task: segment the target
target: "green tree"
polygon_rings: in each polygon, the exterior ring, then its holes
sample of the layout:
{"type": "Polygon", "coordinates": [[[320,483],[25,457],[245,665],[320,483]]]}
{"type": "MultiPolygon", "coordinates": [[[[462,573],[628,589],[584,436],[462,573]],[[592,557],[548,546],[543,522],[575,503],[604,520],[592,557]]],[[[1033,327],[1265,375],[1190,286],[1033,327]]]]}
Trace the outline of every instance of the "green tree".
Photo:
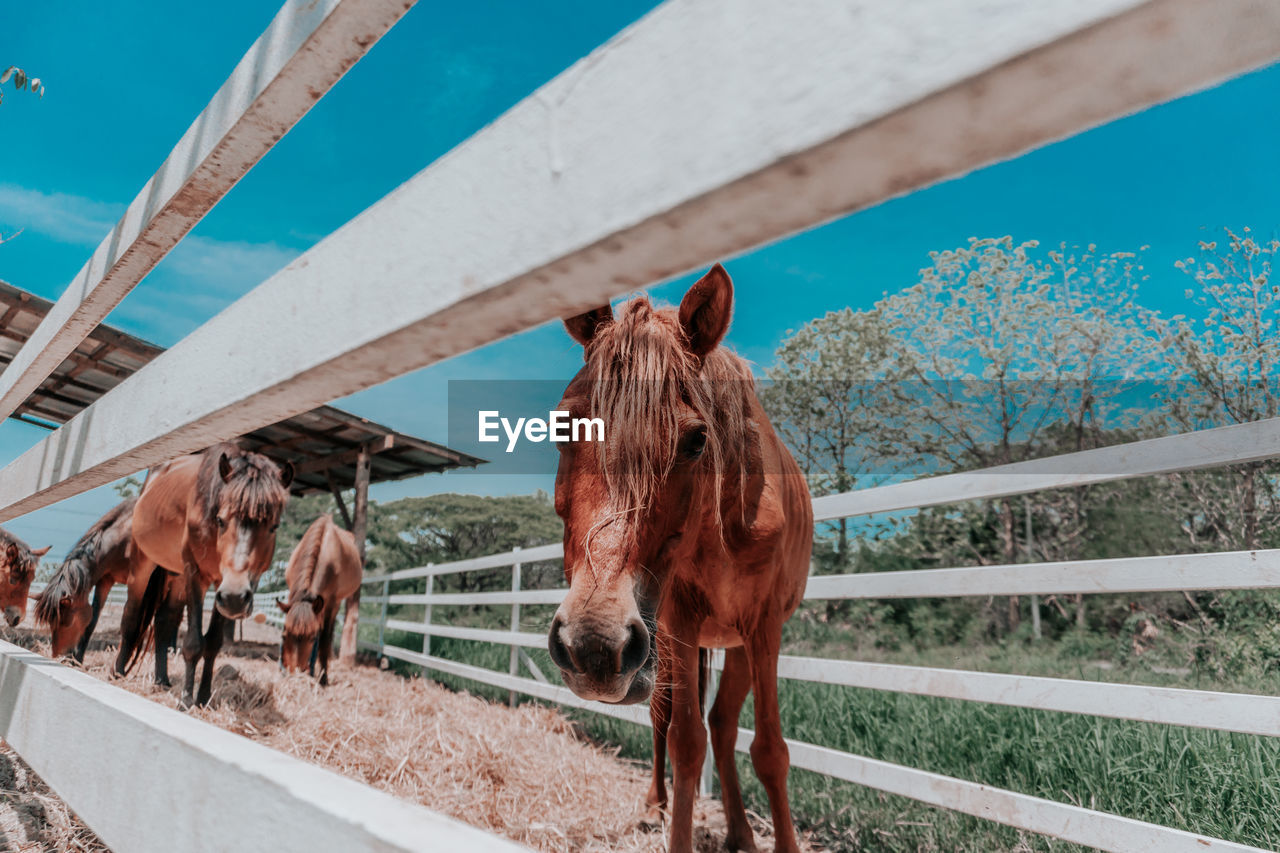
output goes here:
{"type": "MultiPolygon", "coordinates": [[[[1226,228],[1224,241],[1201,241],[1198,255],[1177,263],[1199,286],[1185,292],[1205,313],[1198,322],[1179,315],[1166,321],[1153,314],[1149,325],[1174,367],[1174,378],[1163,395],[1165,430],[1181,432],[1280,417],[1280,341],[1280,283],[1273,283],[1273,266],[1280,251],[1280,240],[1259,243],[1247,227],[1238,233],[1226,228]]],[[[1280,506],[1275,491],[1280,465],[1273,461],[1260,461],[1207,472],[1185,472],[1172,478],[1174,499],[1180,504],[1189,541],[1195,549],[1251,549],[1261,547],[1264,537],[1276,538],[1269,532],[1280,529],[1280,506]]]]}
{"type": "MultiPolygon", "coordinates": [[[[371,504],[369,515],[369,563],[377,565],[381,571],[391,571],[433,563],[444,563],[506,551],[516,547],[529,547],[560,541],[563,526],[555,512],[550,496],[541,491],[533,495],[494,497],[460,494],[444,494],[401,499],[383,504],[371,504]]],[[[476,589],[487,581],[484,572],[444,576],[440,580],[444,587],[463,590],[476,589]]]]}

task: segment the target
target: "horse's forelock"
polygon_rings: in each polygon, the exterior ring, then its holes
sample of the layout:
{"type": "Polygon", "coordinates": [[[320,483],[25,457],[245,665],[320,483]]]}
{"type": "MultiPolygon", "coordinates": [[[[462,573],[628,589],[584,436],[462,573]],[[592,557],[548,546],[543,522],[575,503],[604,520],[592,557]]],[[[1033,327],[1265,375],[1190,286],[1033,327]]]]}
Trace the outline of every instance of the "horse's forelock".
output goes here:
{"type": "Polygon", "coordinates": [[[701,482],[709,485],[717,509],[728,478],[740,479],[748,426],[746,397],[755,387],[749,370],[741,358],[720,347],[701,359],[691,355],[675,309],[654,307],[644,295],[621,305],[612,322],[600,327],[586,354],[591,416],[605,422],[605,445],[599,457],[602,471],[617,511],[641,510],[651,507],[676,462],[681,427],[677,422],[682,402],[689,405],[707,425],[706,461],[701,482]]]}
{"type": "Polygon", "coordinates": [[[314,606],[314,598],[304,597],[291,604],[289,609],[285,616],[284,634],[288,636],[298,636],[307,637],[318,633],[320,626],[320,617],[314,606]]]}
{"type": "Polygon", "coordinates": [[[199,477],[202,482],[206,514],[212,522],[223,510],[235,517],[252,521],[273,523],[278,521],[289,496],[288,488],[283,484],[278,467],[269,459],[261,454],[244,452],[234,449],[230,452],[220,448],[211,448],[202,463],[199,477]],[[218,471],[219,457],[226,451],[232,471],[225,482],[218,471]]]}

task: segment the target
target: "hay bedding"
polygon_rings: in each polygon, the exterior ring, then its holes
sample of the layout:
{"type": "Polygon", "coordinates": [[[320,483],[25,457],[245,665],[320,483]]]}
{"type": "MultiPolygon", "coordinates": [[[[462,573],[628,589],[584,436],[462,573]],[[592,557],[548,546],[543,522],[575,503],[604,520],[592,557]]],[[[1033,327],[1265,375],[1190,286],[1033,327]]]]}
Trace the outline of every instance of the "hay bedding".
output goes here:
{"type": "MultiPolygon", "coordinates": [[[[210,706],[190,712],[195,716],[302,759],[323,766],[390,793],[541,850],[596,851],[664,851],[665,827],[645,824],[643,802],[648,785],[647,768],[619,759],[615,752],[588,742],[557,710],[530,704],[511,709],[464,693],[455,693],[423,678],[407,679],[369,667],[333,667],[330,687],[321,689],[310,677],[281,674],[269,643],[240,643],[223,651],[210,706]]],[[[695,810],[695,835],[698,851],[722,850],[725,826],[718,800],[703,799],[695,810]]],[[[159,691],[150,684],[151,661],[148,655],[130,677],[114,683],[174,709],[178,706],[178,690],[159,691]]],[[[99,631],[105,642],[86,656],[87,672],[108,679],[115,634],[99,631]]],[[[762,851],[772,848],[768,821],[751,816],[762,851]]],[[[175,680],[182,667],[180,660],[171,664],[175,680]]]]}

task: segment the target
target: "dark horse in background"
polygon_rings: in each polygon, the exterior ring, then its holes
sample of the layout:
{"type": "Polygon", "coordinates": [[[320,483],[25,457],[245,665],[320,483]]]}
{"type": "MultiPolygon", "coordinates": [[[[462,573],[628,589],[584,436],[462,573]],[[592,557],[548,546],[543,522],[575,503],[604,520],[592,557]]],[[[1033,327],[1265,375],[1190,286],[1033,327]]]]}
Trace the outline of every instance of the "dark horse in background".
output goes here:
{"type": "MultiPolygon", "coordinates": [[[[185,665],[182,704],[205,704],[211,696],[214,661],[223,641],[225,621],[244,618],[252,609],[253,591],[261,574],[268,568],[275,548],[276,529],[287,500],[294,470],[287,462],[282,468],[263,455],[244,451],[232,444],[219,444],[198,454],[177,458],[150,470],[133,513],[132,540],[151,567],[130,577],[129,601],[122,619],[122,642],[116,670],[142,652],[142,635],[159,610],[166,586],[154,578],[159,572],[177,574],[169,579],[185,597],[188,624],[182,648],[185,665]],[[204,594],[212,586],[216,589],[208,633],[203,630],[204,594]],[[194,680],[199,659],[205,660],[197,695],[194,680]]],[[[162,671],[161,659],[167,657],[167,650],[157,642],[157,679],[162,671]]]]}
{"type": "Polygon", "coordinates": [[[686,853],[692,849],[692,810],[706,746],[699,683],[701,649],[726,648],[725,669],[709,719],[728,826],[726,845],[731,851],[756,849],[742,801],[734,758],[739,712],[747,693],[754,691],[756,730],[750,757],[769,798],[778,852],[798,850],[787,798],[788,752],[781,730],[776,681],[782,626],[801,600],[808,572],[813,530],[811,503],[805,478],[772,427],[757,398],[750,369],[742,359],[719,346],[731,319],[732,283],[719,264],[693,286],[676,309],[654,307],[644,295],[623,304],[615,318],[608,305],[566,321],[567,330],[585,349],[585,366],[568,387],[559,408],[574,416],[604,419],[605,441],[562,444],[554,504],[564,523],[564,565],[570,588],[552,623],[548,647],[568,686],[583,699],[632,704],[650,697],[655,749],[651,806],[666,807],[664,759],[668,740],[674,772],[670,851],[686,853]]]}
{"type": "Polygon", "coordinates": [[[132,542],[132,514],[137,498],[129,498],[111,509],[88,529],[74,545],[53,577],[36,599],[35,614],[38,623],[51,630],[51,655],[56,658],[69,653],[81,663],[107,595],[115,584],[127,584],[134,567],[134,556],[138,553],[132,542]]]}
{"type": "Polygon", "coordinates": [[[362,562],[352,533],[337,526],[329,515],[322,515],[312,522],[293,551],[286,572],[288,600],[276,602],[286,616],[282,633],[281,664],[286,671],[299,672],[305,667],[314,668],[316,649],[320,662],[320,685],[328,685],[329,663],[333,648],[333,632],[339,606],[360,588],[362,576],[362,562]],[[310,664],[304,664],[310,655],[310,664]]]}
{"type": "Polygon", "coordinates": [[[0,529],[0,604],[0,609],[9,627],[16,627],[25,616],[30,587],[35,577],[40,558],[50,550],[49,546],[32,550],[26,543],[4,530],[0,529]]]}

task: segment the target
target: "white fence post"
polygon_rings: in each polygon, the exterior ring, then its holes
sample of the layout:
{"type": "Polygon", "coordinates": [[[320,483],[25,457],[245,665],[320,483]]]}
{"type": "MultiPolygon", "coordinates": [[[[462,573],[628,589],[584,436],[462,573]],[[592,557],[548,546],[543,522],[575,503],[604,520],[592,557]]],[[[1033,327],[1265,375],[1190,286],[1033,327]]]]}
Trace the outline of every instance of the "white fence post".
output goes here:
{"type": "Polygon", "coordinates": [[[707,746],[700,779],[700,796],[712,796],[715,776],[715,764],[713,751],[711,747],[710,732],[708,721],[710,708],[714,701],[719,681],[719,669],[723,664],[723,651],[714,649],[709,651],[706,678],[705,695],[703,713],[703,720],[707,727],[708,733],[707,746]]]}
{"type": "Polygon", "coordinates": [[[388,615],[390,578],[383,580],[382,591],[382,597],[377,639],[379,663],[381,663],[383,656],[382,652],[385,644],[385,628],[388,615]]]}
{"type": "MultiPolygon", "coordinates": [[[[511,592],[516,593],[520,592],[522,576],[522,566],[521,562],[514,562],[512,568],[511,592]]],[[[519,675],[519,646],[513,642],[510,648],[509,673],[514,676],[519,675]]],[[[520,605],[517,601],[511,604],[511,631],[514,635],[520,631],[520,605]]],[[[517,692],[513,690],[509,692],[508,704],[513,707],[516,703],[517,692]]],[[[520,546],[516,546],[511,550],[515,553],[521,550],[520,546]]]]}
{"type": "MultiPolygon", "coordinates": [[[[428,602],[425,606],[423,642],[422,647],[422,654],[429,656],[431,653],[431,637],[430,628],[432,621],[432,604],[428,602]]],[[[426,595],[429,596],[433,594],[434,576],[429,574],[426,580],[426,595]]],[[[434,566],[434,563],[428,563],[426,567],[430,568],[434,566]]]]}

